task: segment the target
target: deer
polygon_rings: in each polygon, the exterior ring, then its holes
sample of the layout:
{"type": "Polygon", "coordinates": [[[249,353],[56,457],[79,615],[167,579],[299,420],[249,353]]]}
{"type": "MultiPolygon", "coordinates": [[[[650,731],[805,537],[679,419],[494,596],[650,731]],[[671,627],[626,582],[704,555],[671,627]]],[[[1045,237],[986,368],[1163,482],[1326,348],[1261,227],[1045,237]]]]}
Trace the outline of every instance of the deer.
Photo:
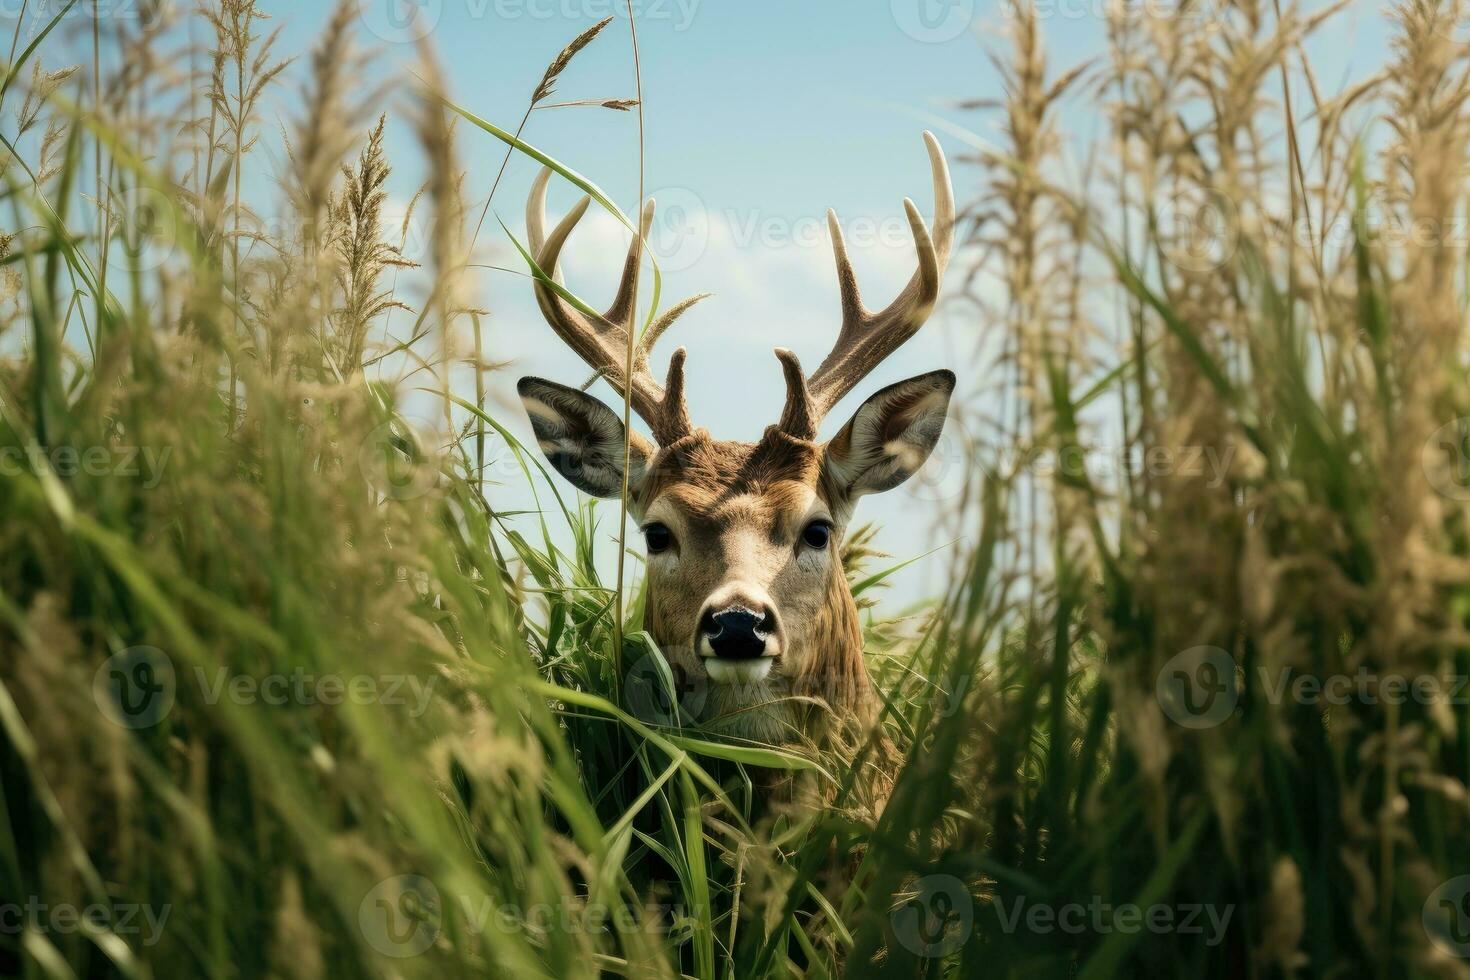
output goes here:
{"type": "Polygon", "coordinates": [[[859,498],[898,487],[924,465],[941,437],[956,379],[950,370],[937,370],[888,385],[867,398],[834,436],[818,442],[819,428],[830,410],[921,328],[936,305],[953,243],[955,212],[947,161],[934,135],[925,132],[935,203],[933,234],[910,198],[903,201],[917,252],[917,269],[890,305],[873,312],[864,305],[835,211],[826,212],[840,292],[841,322],[831,351],[810,376],[790,349],[775,349],[787,388],[780,418],[753,442],[715,440],[691,421],[685,398],[685,348],[674,350],[662,385],[648,364],[653,343],[705,293],[676,303],[631,339],[641,246],[654,219],[654,200],[646,201],[612,303],[602,314],[567,300],[557,269],[562,248],[591,201],[586,196],[546,235],[545,197],[552,170],[544,169],[534,181],[525,212],[529,252],[537,268],[532,286],[540,311],[555,334],[596,373],[581,389],[528,375],[516,386],[540,449],[557,472],[580,491],[604,499],[626,495],[628,514],[641,530],[646,552],[645,626],[682,682],[681,689],[703,691],[703,717],[728,735],[768,744],[826,744],[839,732],[872,732],[881,706],[864,661],[862,624],[839,553],[859,498]],[[585,391],[604,377],[648,426],[653,441],[624,427],[624,416],[585,391]]]}

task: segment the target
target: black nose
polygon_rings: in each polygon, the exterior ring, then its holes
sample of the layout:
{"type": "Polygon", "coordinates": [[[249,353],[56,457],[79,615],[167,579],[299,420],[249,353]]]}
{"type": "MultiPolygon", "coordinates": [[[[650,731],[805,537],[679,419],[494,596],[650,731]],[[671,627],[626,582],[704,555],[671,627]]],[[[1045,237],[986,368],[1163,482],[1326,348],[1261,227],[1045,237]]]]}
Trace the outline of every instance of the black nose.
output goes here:
{"type": "Polygon", "coordinates": [[[764,656],[767,638],[771,628],[771,617],[767,614],[756,613],[744,607],[735,606],[723,610],[706,612],[701,623],[701,633],[719,658],[746,659],[764,656]]]}

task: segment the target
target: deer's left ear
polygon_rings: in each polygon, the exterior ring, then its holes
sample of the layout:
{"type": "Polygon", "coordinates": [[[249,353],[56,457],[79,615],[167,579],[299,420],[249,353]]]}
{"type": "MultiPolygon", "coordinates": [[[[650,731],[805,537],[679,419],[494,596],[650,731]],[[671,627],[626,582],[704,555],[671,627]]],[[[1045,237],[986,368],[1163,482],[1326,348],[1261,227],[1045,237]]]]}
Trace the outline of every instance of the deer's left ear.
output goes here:
{"type": "Polygon", "coordinates": [[[885,388],[870,397],[825,448],[825,471],[838,489],[849,497],[890,490],[911,477],[927,460],[941,436],[956,378],[952,371],[941,370],[911,378],[885,388]]]}
{"type": "MultiPolygon", "coordinates": [[[[540,448],[559,473],[579,489],[593,496],[603,498],[620,496],[623,484],[624,428],[621,418],[603,403],[582,391],[538,378],[526,377],[519,380],[518,389],[540,448]]],[[[630,460],[629,485],[635,487],[642,478],[655,448],[636,431],[630,434],[630,460]]]]}

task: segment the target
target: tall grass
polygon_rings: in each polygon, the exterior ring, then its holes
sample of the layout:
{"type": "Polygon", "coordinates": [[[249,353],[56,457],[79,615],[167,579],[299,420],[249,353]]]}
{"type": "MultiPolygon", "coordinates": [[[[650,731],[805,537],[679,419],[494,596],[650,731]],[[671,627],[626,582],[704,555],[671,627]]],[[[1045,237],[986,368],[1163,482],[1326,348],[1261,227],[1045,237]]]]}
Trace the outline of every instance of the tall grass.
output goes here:
{"type": "Polygon", "coordinates": [[[385,126],[365,111],[344,2],[300,73],[283,69],[253,3],[225,0],[176,15],[209,27],[197,52],[167,7],[92,37],[91,68],[56,66],[67,24],[12,46],[0,100],[25,103],[5,139],[0,325],[0,972],[29,976],[1054,976],[1468,975],[1470,721],[1456,680],[1470,672],[1464,240],[1467,62],[1460,0],[1403,2],[1388,15],[1396,63],[1348,92],[1324,92],[1305,52],[1339,12],[1245,2],[1113,13],[1104,60],[1053,69],[1034,10],[1011,7],[1009,48],[994,52],[1006,89],[967,104],[999,120],[1000,143],[977,145],[965,248],[974,273],[949,278],[979,332],[1003,329],[999,400],[963,409],[978,443],[955,525],[974,533],[953,560],[953,590],[907,622],[886,621],[872,600],[885,575],[860,533],[846,541],[848,570],[869,622],[869,660],[900,762],[886,806],[873,805],[871,752],[729,743],[701,730],[643,627],[635,561],[626,594],[600,576],[614,514],[576,501],[487,409],[482,378],[496,357],[468,283],[477,198],[492,175],[461,170],[459,140],[495,140],[548,164],[633,226],[579,170],[450,100],[431,55],[401,88],[422,150],[430,257],[417,269],[384,223],[385,126]],[[278,199],[248,200],[262,168],[260,98],[304,78],[278,199]],[[1112,129],[1076,173],[1064,161],[1058,119],[1067,99],[1105,112],[1112,129]],[[532,515],[506,512],[482,478],[487,453],[514,459],[544,506],[532,515]],[[794,769],[825,787],[830,807],[764,807],[755,787],[794,769]],[[427,434],[406,419],[405,402],[425,387],[443,405],[443,426],[427,434]],[[1437,680],[1448,697],[1388,697],[1396,677],[1437,680]],[[1288,686],[1299,677],[1355,683],[1335,701],[1288,686]],[[451,385],[466,362],[481,379],[472,392],[451,385]],[[201,63],[200,78],[141,70],[201,63]]]}

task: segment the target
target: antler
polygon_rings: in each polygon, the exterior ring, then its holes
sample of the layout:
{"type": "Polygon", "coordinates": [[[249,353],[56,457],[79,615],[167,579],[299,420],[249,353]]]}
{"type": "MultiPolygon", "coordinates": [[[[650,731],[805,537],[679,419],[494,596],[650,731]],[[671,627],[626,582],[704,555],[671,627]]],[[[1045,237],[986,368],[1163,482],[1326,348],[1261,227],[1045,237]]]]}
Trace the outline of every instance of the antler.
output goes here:
{"type": "Polygon", "coordinates": [[[863,305],[837,217],[830,209],[828,215],[842,301],[842,325],[832,350],[810,378],[804,376],[797,358],[789,350],[777,349],[787,379],[787,401],[779,424],[782,430],[800,439],[815,439],[819,424],[828,411],[923,325],[935,305],[953,242],[955,218],[953,193],[945,156],[933,134],[923,133],[930,160],[934,190],[936,234],[933,238],[912,200],[905,198],[904,205],[914,238],[919,266],[905,287],[890,305],[877,312],[867,310],[863,305]]]}
{"type": "MultiPolygon", "coordinates": [[[[630,399],[631,406],[650,427],[656,440],[664,446],[693,431],[684,398],[684,348],[677,349],[671,357],[666,384],[661,387],[648,368],[652,345],[681,314],[709,294],[698,294],[673,306],[654,321],[634,348],[631,382],[624,381],[629,335],[635,315],[634,296],[639,269],[640,239],[646,242],[655,212],[655,203],[650,197],[641,214],[640,236],[631,243],[615,298],[603,314],[576,309],[538,277],[533,290],[544,317],[557,335],[597,373],[630,399]]],[[[530,251],[544,275],[560,282],[557,266],[561,249],[592,200],[584,196],[553,229],[548,239],[544,234],[546,192],[552,170],[545,167],[535,180],[527,203],[526,222],[530,251]]]]}

